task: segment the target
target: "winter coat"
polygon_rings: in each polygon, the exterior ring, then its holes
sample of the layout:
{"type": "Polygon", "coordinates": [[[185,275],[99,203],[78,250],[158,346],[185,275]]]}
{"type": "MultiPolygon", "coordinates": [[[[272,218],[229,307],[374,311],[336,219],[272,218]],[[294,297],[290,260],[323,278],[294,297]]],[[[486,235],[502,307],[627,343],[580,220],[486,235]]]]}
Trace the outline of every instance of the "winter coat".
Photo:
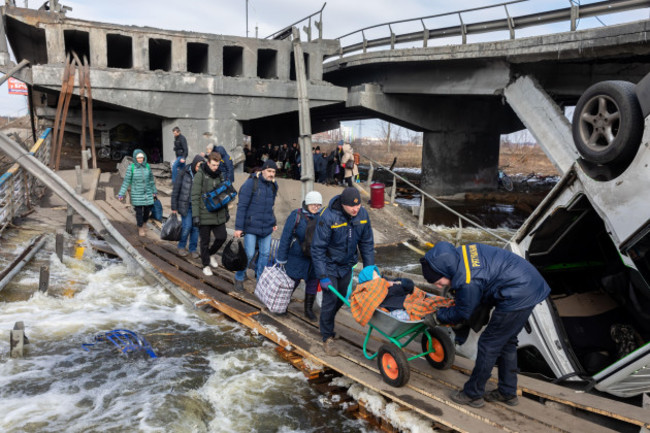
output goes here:
{"type": "MultiPolygon", "coordinates": [[[[354,161],[353,148],[347,143],[342,146],[343,154],[341,158],[341,165],[344,167],[347,161],[350,160],[354,161]]],[[[355,178],[358,174],[358,168],[355,163],[352,169],[345,168],[344,176],[345,178],[354,176],[355,178]]]]}
{"type": "Polygon", "coordinates": [[[136,206],[146,206],[153,205],[154,201],[154,195],[158,195],[152,171],[147,163],[147,156],[140,148],[133,151],[133,163],[126,168],[125,176],[118,195],[124,197],[130,186],[131,205],[136,206]],[[140,153],[144,154],[144,160],[142,164],[136,163],[136,155],[140,153]]]}
{"type": "Polygon", "coordinates": [[[325,160],[320,153],[314,153],[313,156],[313,160],[314,172],[316,173],[320,173],[325,171],[326,169],[326,162],[325,160]]]}
{"type": "Polygon", "coordinates": [[[182,134],[180,134],[174,138],[174,145],[173,149],[175,154],[177,158],[181,157],[186,160],[188,156],[188,147],[186,139],[182,134]]]}
{"type": "Polygon", "coordinates": [[[234,164],[231,158],[223,146],[217,146],[212,150],[218,152],[221,156],[222,160],[220,164],[219,169],[221,171],[225,174],[225,179],[231,181],[229,182],[234,183],[234,164]]]}
{"type": "Polygon", "coordinates": [[[311,248],[312,262],[315,268],[317,279],[323,279],[329,276],[342,277],[351,271],[352,266],[358,262],[357,246],[361,254],[364,267],[374,264],[374,239],[371,225],[368,214],[364,207],[361,207],[357,215],[352,217],[345,213],[340,202],[340,195],[336,195],[330,202],[328,206],[321,212],[312,243],[311,248]]]}
{"type": "Polygon", "coordinates": [[[174,183],[171,198],[171,209],[179,212],[181,216],[186,216],[191,205],[191,193],[193,182],[194,174],[190,165],[186,165],[179,174],[174,183]]]}
{"type": "Polygon", "coordinates": [[[259,172],[250,176],[244,183],[239,191],[237,211],[235,225],[235,230],[240,230],[246,233],[264,237],[272,233],[273,227],[277,224],[273,209],[274,204],[277,193],[277,183],[265,180],[262,174],[259,172]],[[257,189],[253,192],[255,183],[257,183],[257,189]]]}
{"type": "Polygon", "coordinates": [[[457,248],[447,242],[440,242],[425,254],[425,259],[434,271],[451,280],[451,287],[455,292],[455,306],[438,310],[437,317],[443,323],[455,324],[469,319],[473,311],[481,304],[493,305],[498,311],[517,311],[532,307],[541,302],[550,294],[550,288],[536,268],[526,260],[511,252],[500,248],[476,243],[464,245],[457,248]]]}
{"type": "Polygon", "coordinates": [[[303,207],[302,209],[297,209],[291,212],[285,223],[276,257],[277,262],[285,265],[285,272],[292,278],[296,280],[302,279],[306,281],[316,278],[314,268],[311,263],[311,258],[303,255],[301,246],[305,238],[305,234],[309,221],[313,219],[318,219],[318,214],[312,214],[303,207]],[[300,216],[297,226],[296,219],[299,212],[300,216]]]}
{"type": "Polygon", "coordinates": [[[215,212],[208,211],[202,198],[202,194],[212,191],[219,187],[225,180],[221,171],[212,172],[209,168],[207,164],[202,164],[194,176],[191,192],[192,216],[194,217],[199,216],[200,225],[204,226],[213,225],[220,225],[228,222],[229,216],[227,207],[223,207],[215,212]]]}

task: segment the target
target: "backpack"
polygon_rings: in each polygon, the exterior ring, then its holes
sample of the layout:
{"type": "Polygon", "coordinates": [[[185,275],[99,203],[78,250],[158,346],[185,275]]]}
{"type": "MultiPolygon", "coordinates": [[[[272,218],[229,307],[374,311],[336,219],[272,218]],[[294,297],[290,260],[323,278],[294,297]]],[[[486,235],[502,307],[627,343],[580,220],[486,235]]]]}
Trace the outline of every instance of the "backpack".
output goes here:
{"type": "MultiPolygon", "coordinates": [[[[310,258],[311,256],[311,245],[317,224],[317,218],[315,217],[308,220],[304,239],[300,245],[303,256],[310,258]]],[[[301,218],[301,209],[298,209],[296,216],[296,220],[294,225],[293,234],[294,239],[298,240],[295,236],[295,231],[298,225],[301,218]]]]}
{"type": "Polygon", "coordinates": [[[353,155],[354,159],[354,163],[355,165],[359,165],[360,163],[360,154],[358,153],[354,153],[353,155]]]}

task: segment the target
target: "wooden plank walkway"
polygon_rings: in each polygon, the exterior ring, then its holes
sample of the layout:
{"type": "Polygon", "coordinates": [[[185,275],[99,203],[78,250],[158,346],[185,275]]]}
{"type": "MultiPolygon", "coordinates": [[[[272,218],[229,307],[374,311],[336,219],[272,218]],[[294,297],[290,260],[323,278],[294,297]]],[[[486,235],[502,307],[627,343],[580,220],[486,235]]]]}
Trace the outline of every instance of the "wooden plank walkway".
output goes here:
{"type": "MultiPolygon", "coordinates": [[[[362,346],[366,331],[353,320],[347,309],[343,308],[337,316],[336,328],[343,356],[329,357],[323,352],[317,325],[306,320],[303,315],[301,302],[291,302],[288,315],[280,316],[261,313],[262,305],[252,293],[254,288],[250,281],[245,282],[246,294],[233,291],[233,274],[220,268],[212,277],[203,276],[199,261],[190,261],[176,257],[174,243],[160,241],[153,231],[145,237],[137,236],[134,216],[126,205],[113,198],[113,194],[107,191],[107,201],[94,202],[127,240],[166,278],[197,298],[197,305],[208,304],[235,320],[296,353],[342,374],[389,399],[426,417],[436,425],[463,432],[537,432],[544,431],[601,433],[617,431],[604,426],[603,418],[593,417],[591,421],[555,407],[550,407],[530,398],[520,397],[520,406],[512,407],[499,403],[489,403],[479,409],[458,405],[448,398],[451,391],[462,387],[472,366],[471,361],[458,357],[453,369],[443,371],[433,370],[423,358],[410,361],[411,379],[403,388],[393,388],[382,381],[375,361],[369,361],[363,355],[362,346]]],[[[540,381],[529,377],[520,376],[519,382],[521,391],[572,407],[626,422],[633,425],[649,427],[648,412],[638,407],[540,381]]],[[[369,344],[370,350],[376,350],[382,341],[374,337],[369,344]]],[[[406,350],[419,351],[420,341],[412,343],[406,350]]]]}

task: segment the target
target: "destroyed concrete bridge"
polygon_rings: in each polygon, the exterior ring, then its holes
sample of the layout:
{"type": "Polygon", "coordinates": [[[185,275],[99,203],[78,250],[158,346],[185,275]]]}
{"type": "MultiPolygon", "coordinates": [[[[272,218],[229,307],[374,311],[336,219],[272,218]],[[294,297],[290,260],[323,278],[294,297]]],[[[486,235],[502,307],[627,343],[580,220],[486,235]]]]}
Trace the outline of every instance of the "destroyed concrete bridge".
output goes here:
{"type": "MultiPolygon", "coordinates": [[[[312,132],[334,129],[342,119],[381,118],[424,133],[423,160],[423,187],[432,194],[446,194],[495,186],[500,135],[527,127],[544,148],[565,149],[564,156],[552,160],[562,172],[574,161],[569,123],[560,108],[574,104],[582,92],[592,83],[612,78],[636,82],[650,70],[647,20],[614,26],[576,31],[576,18],[650,6],[650,1],[629,0],[594,3],[580,8],[573,7],[532,16],[509,17],[506,3],[490,7],[504,7],[505,19],[395,36],[389,23],[383,24],[390,30],[390,37],[369,41],[361,30],[362,43],[343,46],[347,36],[336,40],[322,40],[322,19],[316,22],[320,37],[312,39],[310,26],[303,46],[312,132]],[[515,39],[515,29],[564,19],[571,24],[571,32],[515,39]],[[467,35],[509,29],[509,41],[467,43],[467,35]],[[427,41],[441,36],[461,36],[462,44],[428,47],[427,41]],[[423,48],[399,48],[400,43],[422,40],[423,48]]],[[[237,156],[244,134],[251,136],[253,147],[267,143],[293,142],[299,133],[295,58],[290,39],[259,39],[175,31],[83,21],[65,17],[64,13],[6,6],[2,9],[5,31],[17,59],[28,59],[32,66],[17,75],[43,95],[36,107],[37,116],[53,118],[66,56],[73,51],[88,58],[95,102],[95,128],[107,130],[122,122],[137,123],[160,134],[164,159],[173,160],[171,127],[178,124],[187,136],[191,152],[199,152],[213,139],[237,156]]]]}

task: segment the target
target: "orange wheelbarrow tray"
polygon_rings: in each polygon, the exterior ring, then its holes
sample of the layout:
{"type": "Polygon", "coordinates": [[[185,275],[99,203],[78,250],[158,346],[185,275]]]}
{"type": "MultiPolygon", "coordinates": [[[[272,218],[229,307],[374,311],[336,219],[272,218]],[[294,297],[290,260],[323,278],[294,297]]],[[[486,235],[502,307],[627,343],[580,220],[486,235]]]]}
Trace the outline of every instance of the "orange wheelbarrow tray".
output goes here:
{"type": "MultiPolygon", "coordinates": [[[[445,331],[438,327],[431,329],[426,326],[422,320],[416,321],[407,321],[401,320],[381,310],[376,310],[368,324],[369,328],[363,343],[363,353],[368,360],[377,359],[379,369],[385,382],[396,387],[400,387],[406,384],[410,377],[410,368],[407,362],[423,356],[433,368],[442,370],[450,368],[453,364],[455,357],[455,349],[450,337],[445,331]],[[385,343],[373,354],[368,353],[367,346],[374,329],[391,343],[385,343]],[[407,358],[402,349],[416,339],[422,333],[421,342],[422,352],[407,358]]],[[[331,285],[328,285],[330,290],[350,308],[350,302],[331,285]]],[[[435,296],[430,294],[426,296],[435,296]]]]}

